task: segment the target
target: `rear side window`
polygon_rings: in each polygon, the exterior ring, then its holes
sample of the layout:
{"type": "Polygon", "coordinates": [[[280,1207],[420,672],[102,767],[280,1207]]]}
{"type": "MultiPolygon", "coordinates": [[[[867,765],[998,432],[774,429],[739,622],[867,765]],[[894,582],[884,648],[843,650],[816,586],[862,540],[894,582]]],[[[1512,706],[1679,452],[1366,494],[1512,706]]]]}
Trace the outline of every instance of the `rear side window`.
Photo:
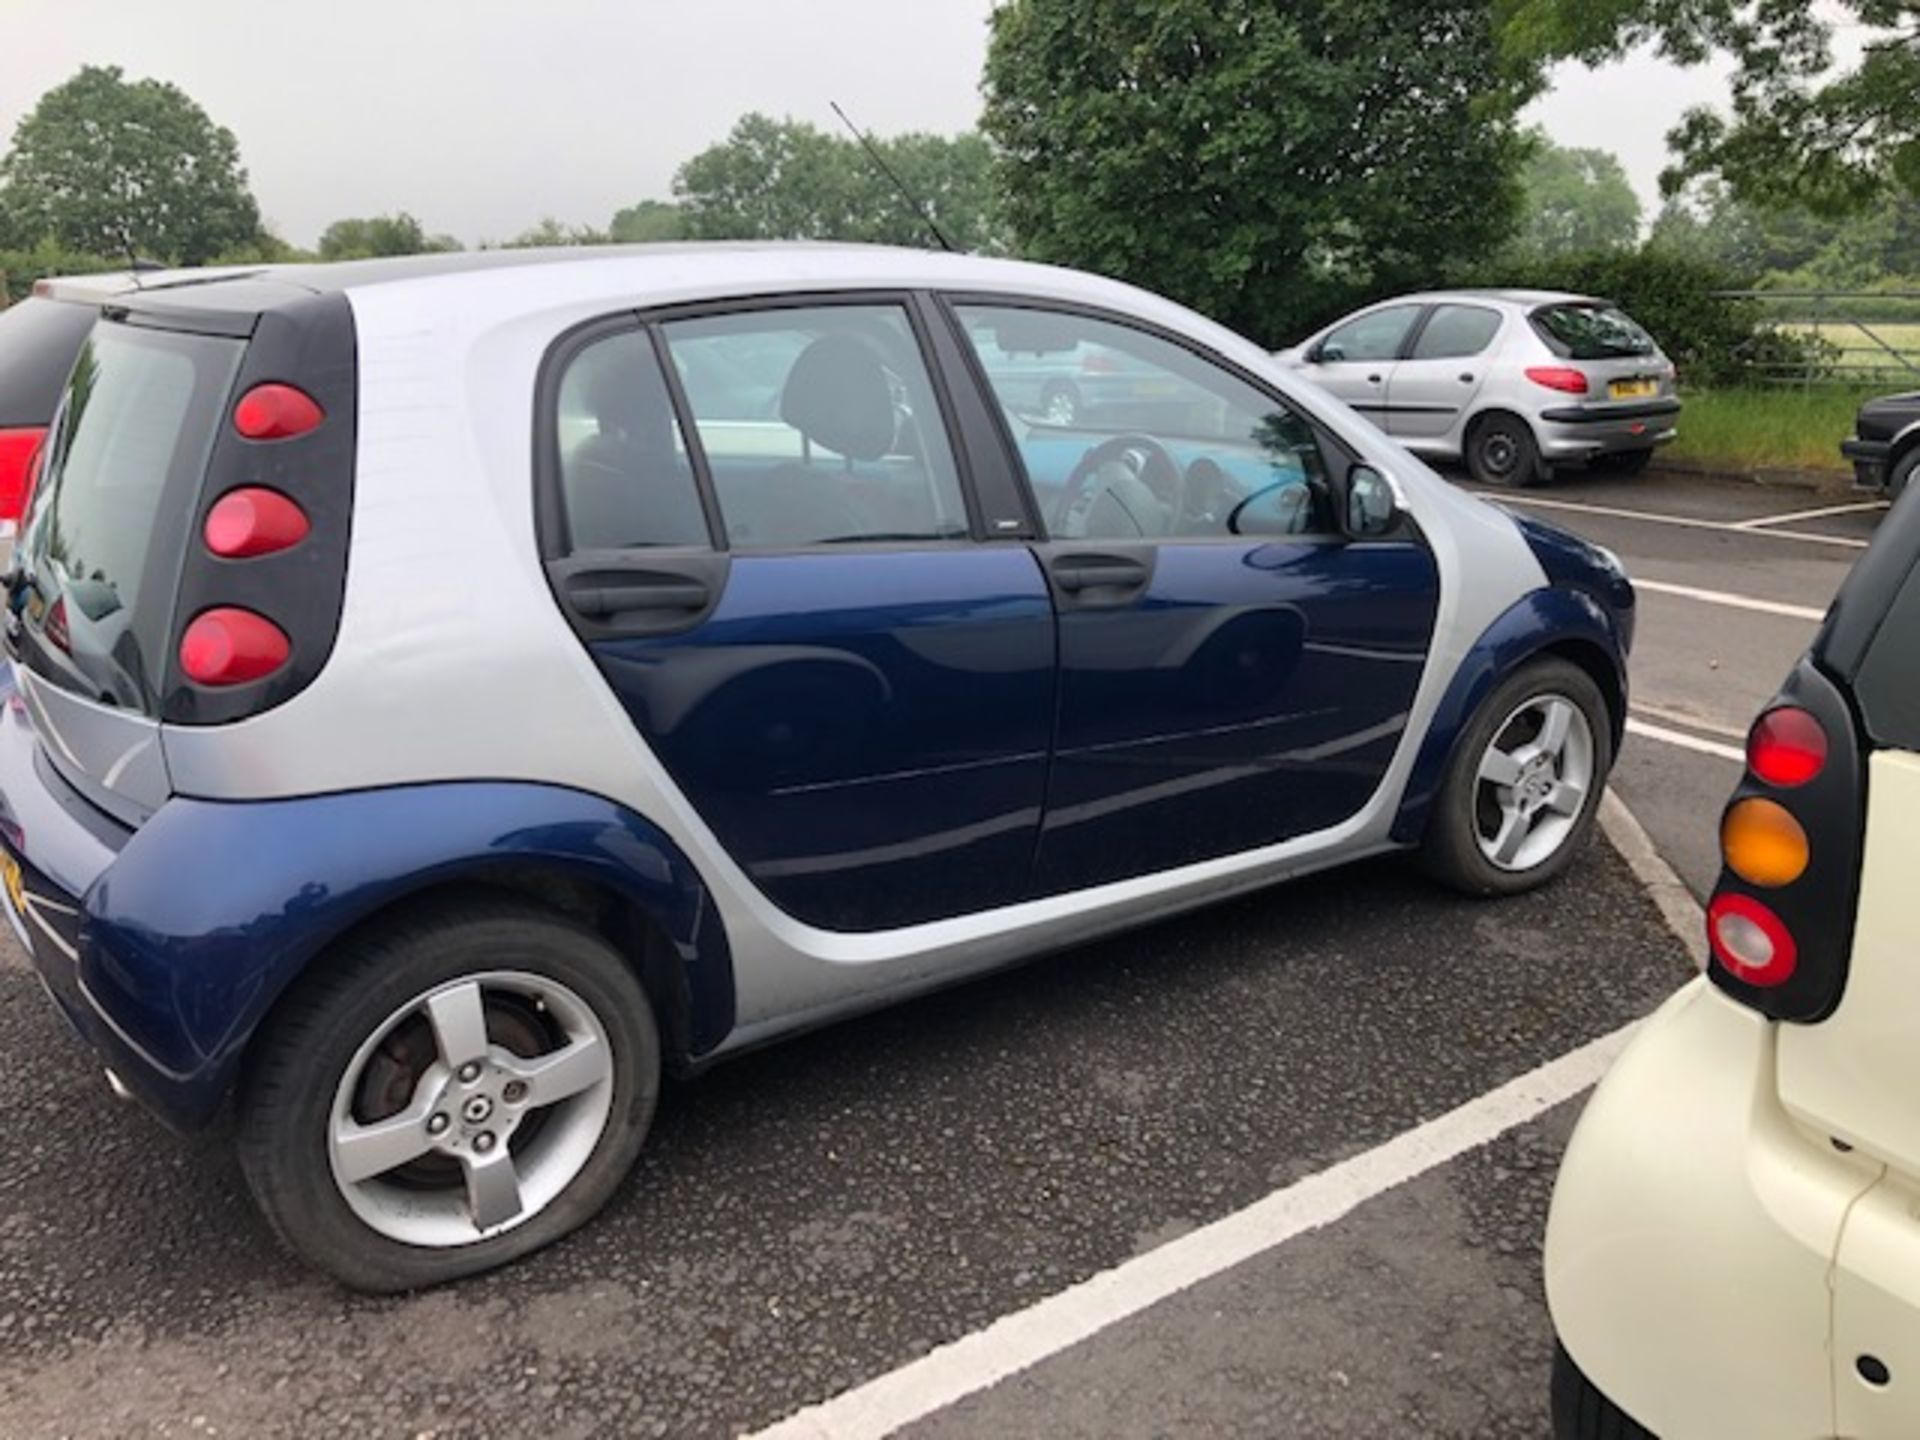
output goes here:
{"type": "Polygon", "coordinates": [[[1637,323],[1615,306],[1590,303],[1562,303],[1541,307],[1530,316],[1536,330],[1554,353],[1563,358],[1586,360],[1647,356],[1655,351],[1654,341],[1637,323]]]}
{"type": "Polygon", "coordinates": [[[81,347],[56,418],[44,468],[21,543],[22,581],[17,597],[28,664],[54,683],[103,703],[156,715],[165,674],[174,595],[181,573],[189,519],[243,352],[243,341],[99,323],[81,347]]]}
{"type": "Polygon", "coordinates": [[[1418,337],[1411,355],[1414,360],[1462,358],[1476,356],[1483,352],[1499,332],[1502,318],[1499,312],[1479,306],[1444,304],[1436,308],[1418,337]]]}
{"type": "Polygon", "coordinates": [[[1877,744],[1920,752],[1920,567],[1908,574],[1879,626],[1854,679],[1855,697],[1868,731],[1877,744]]]}
{"type": "Polygon", "coordinates": [[[45,426],[53,413],[80,346],[98,315],[94,307],[35,297],[24,300],[0,312],[0,427],[45,426]]]}
{"type": "Polygon", "coordinates": [[[739,548],[783,548],[842,543],[960,539],[971,533],[955,460],[918,341],[903,308],[888,303],[767,309],[668,322],[662,328],[712,480],[729,545],[739,548]]]}
{"type": "Polygon", "coordinates": [[[573,551],[654,546],[708,545],[710,539],[695,476],[649,335],[633,329],[588,344],[569,361],[559,387],[557,425],[563,498],[570,546],[573,551]]]}

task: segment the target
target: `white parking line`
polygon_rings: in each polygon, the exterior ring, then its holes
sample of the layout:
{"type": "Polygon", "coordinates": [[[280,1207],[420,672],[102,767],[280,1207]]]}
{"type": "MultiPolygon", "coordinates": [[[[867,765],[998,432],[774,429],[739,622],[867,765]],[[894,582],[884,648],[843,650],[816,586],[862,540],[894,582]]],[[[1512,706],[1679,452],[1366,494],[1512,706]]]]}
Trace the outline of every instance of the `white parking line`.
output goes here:
{"type": "Polygon", "coordinates": [[[1636,1028],[1632,1024],[1602,1036],[1370,1150],[1270,1194],[1247,1207],[1034,1304],[890,1372],[758,1432],[748,1440],[878,1440],[1049,1358],[1163,1300],[1298,1237],[1326,1227],[1370,1200],[1483,1145],[1576,1096],[1598,1081],[1636,1028]]]}
{"type": "Polygon", "coordinates": [[[1507,490],[1473,489],[1472,494],[1501,503],[1589,514],[1679,527],[1701,529],[1858,549],[1865,549],[1869,541],[1854,538],[1775,529],[1749,530],[1734,522],[1716,521],[1562,500],[1553,500],[1507,490]]]}
{"type": "Polygon", "coordinates": [[[1745,752],[1740,748],[1700,738],[1629,717],[1625,727],[1627,733],[1681,748],[1745,764],[1745,752]]]}
{"type": "Polygon", "coordinates": [[[1632,581],[1636,589],[1719,605],[1814,622],[1823,621],[1825,612],[1821,609],[1745,596],[1733,593],[1651,580],[1635,576],[1632,581]]]}
{"type": "Polygon", "coordinates": [[[1736,529],[1757,529],[1794,521],[1889,509],[1889,501],[1873,500],[1785,513],[1777,516],[1763,517],[1737,522],[1736,529]]]}
{"type": "Polygon", "coordinates": [[[1636,698],[1631,707],[1634,712],[1658,721],[1676,724],[1707,733],[1721,735],[1744,744],[1748,731],[1741,728],[1698,718],[1691,714],[1650,704],[1636,698]]]}

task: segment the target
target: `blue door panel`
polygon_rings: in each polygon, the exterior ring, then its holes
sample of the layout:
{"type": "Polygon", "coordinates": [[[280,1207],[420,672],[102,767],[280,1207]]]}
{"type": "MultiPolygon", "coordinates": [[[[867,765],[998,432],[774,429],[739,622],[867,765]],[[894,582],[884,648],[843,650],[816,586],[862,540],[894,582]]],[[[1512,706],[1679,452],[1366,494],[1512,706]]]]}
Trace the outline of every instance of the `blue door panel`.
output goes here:
{"type": "Polygon", "coordinates": [[[604,673],[662,762],[736,861],[777,905],[803,921],[835,929],[880,929],[1007,903],[1027,893],[1045,786],[1055,687],[1055,628],[1048,588],[1031,552],[1022,546],[977,546],[736,556],[716,611],[694,629],[668,637],[604,641],[591,647],[604,673]]]}
{"type": "Polygon", "coordinates": [[[1128,607],[1061,611],[1061,695],[1057,743],[1035,883],[1043,893],[1059,892],[1252,848],[1327,827],[1356,813],[1377,788],[1398,746],[1429,649],[1438,602],[1438,573],[1429,551],[1414,542],[1356,546],[1289,541],[1273,543],[1162,543],[1146,594],[1128,607]]]}

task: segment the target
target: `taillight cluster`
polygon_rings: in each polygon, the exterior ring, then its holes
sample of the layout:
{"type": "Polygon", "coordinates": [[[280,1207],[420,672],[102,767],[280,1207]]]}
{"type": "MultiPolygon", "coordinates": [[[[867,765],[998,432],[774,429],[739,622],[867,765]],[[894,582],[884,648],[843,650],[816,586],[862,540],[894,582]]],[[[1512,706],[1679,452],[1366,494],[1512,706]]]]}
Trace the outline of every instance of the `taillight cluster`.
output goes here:
{"type": "MultiPolygon", "coordinates": [[[[197,613],[182,633],[178,654],[182,673],[196,684],[214,687],[242,685],[265,678],[285,664],[292,652],[291,640],[280,626],[253,609],[221,604],[197,613]]],[[[201,531],[201,542],[212,555],[228,561],[246,561],[290,550],[306,539],[313,527],[299,504],[277,490],[247,484],[223,493],[208,510],[201,531]]],[[[326,418],[320,406],[304,392],[287,384],[271,382],[253,386],[235,405],[231,417],[235,432],[247,442],[268,443],[298,438],[317,429],[326,418]]]]}
{"type": "Polygon", "coordinates": [[[1727,989],[1779,1019],[1817,1019],[1833,1007],[1843,981],[1857,873],[1860,819],[1859,784],[1851,715],[1835,687],[1807,661],[1801,663],[1782,695],[1751,727],[1746,750],[1747,774],[1724,813],[1720,833],[1724,870],[1707,910],[1714,977],[1727,989]]]}
{"type": "Polygon", "coordinates": [[[1576,368],[1563,366],[1537,366],[1527,368],[1524,373],[1529,380],[1546,388],[1572,395],[1586,395],[1589,390],[1589,380],[1585,373],[1576,368]]]}
{"type": "Polygon", "coordinates": [[[38,469],[46,432],[43,426],[42,427],[0,428],[0,522],[17,522],[23,519],[31,498],[31,492],[38,469]]]}

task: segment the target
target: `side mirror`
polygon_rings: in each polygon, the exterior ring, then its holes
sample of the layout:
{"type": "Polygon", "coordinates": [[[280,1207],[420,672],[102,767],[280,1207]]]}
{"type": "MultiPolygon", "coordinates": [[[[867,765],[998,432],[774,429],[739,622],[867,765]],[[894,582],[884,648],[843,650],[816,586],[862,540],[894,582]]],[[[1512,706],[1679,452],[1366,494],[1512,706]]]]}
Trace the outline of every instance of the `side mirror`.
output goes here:
{"type": "Polygon", "coordinates": [[[1324,342],[1314,346],[1307,356],[1311,362],[1317,364],[1343,362],[1346,358],[1346,353],[1342,345],[1324,342]]]}
{"type": "Polygon", "coordinates": [[[1383,537],[1394,529],[1401,515],[1399,501],[1391,483],[1381,472],[1366,464],[1356,464],[1348,472],[1344,488],[1342,529],[1350,540],[1369,540],[1383,537]]]}

